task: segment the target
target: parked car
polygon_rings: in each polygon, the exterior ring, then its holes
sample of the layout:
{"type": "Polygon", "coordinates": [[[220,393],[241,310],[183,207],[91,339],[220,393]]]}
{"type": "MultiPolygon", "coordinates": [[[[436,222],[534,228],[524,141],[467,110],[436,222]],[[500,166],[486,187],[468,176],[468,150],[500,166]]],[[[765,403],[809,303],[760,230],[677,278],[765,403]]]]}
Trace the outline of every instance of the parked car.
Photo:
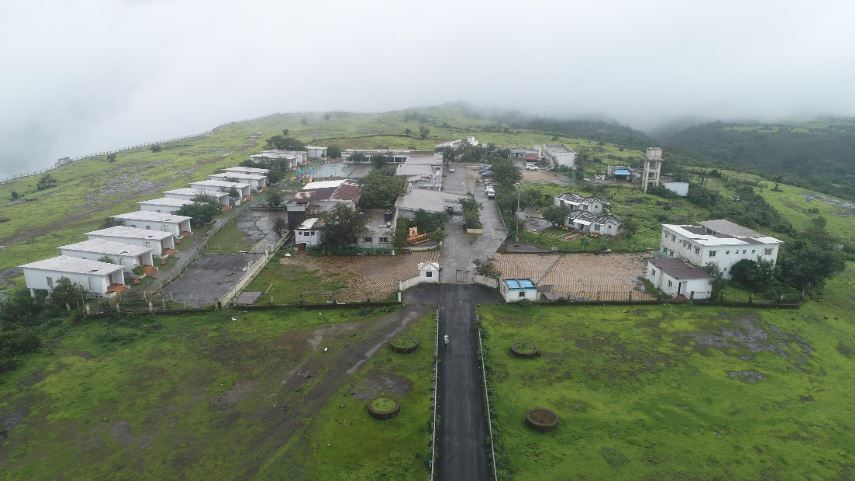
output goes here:
{"type": "Polygon", "coordinates": [[[538,170],[538,168],[536,164],[532,163],[526,163],[525,165],[525,169],[528,170],[538,170]]]}
{"type": "Polygon", "coordinates": [[[450,166],[449,165],[448,172],[452,173],[456,171],[455,170],[454,166],[450,166]]]}
{"type": "Polygon", "coordinates": [[[492,185],[488,185],[485,189],[486,196],[490,199],[494,199],[496,194],[494,189],[492,185]]]}
{"type": "Polygon", "coordinates": [[[493,174],[492,171],[486,171],[481,173],[482,177],[492,177],[493,174]]]}

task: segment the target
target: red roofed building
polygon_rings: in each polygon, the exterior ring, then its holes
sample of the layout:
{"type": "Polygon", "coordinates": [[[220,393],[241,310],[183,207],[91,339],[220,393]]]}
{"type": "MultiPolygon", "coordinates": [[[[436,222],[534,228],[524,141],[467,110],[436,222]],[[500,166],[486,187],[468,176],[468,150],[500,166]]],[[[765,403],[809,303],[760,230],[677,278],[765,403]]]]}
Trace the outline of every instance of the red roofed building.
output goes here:
{"type": "Polygon", "coordinates": [[[294,230],[304,221],[308,218],[316,217],[331,209],[336,205],[343,204],[355,209],[361,195],[361,186],[357,181],[350,179],[313,182],[307,184],[296,194],[292,200],[286,203],[286,209],[288,213],[289,230],[294,230]]]}

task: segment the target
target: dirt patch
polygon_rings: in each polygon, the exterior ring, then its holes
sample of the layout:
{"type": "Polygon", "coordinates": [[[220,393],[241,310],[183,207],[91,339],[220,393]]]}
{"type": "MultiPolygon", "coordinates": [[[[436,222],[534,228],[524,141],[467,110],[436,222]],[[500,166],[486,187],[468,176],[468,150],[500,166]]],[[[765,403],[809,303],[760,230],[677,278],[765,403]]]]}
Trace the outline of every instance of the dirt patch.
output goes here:
{"type": "Polygon", "coordinates": [[[144,448],[148,446],[153,439],[153,435],[142,435],[138,436],[134,435],[129,423],[123,420],[119,420],[111,425],[109,430],[112,438],[120,444],[127,445],[136,445],[137,447],[144,448]]]}
{"type": "Polygon", "coordinates": [[[244,381],[238,381],[228,390],[221,395],[218,399],[218,404],[225,406],[232,407],[247,398],[257,386],[258,381],[254,380],[248,380],[244,381]]]}
{"type": "Polygon", "coordinates": [[[753,354],[764,352],[772,353],[791,361],[805,369],[814,349],[808,342],[796,334],[788,333],[773,325],[763,326],[755,315],[749,315],[732,321],[726,325],[721,326],[719,334],[697,333],[687,333],[681,334],[695,340],[695,348],[702,352],[710,348],[726,351],[737,351],[737,355],[743,357],[748,353],[753,354]]]}
{"type": "Polygon", "coordinates": [[[743,382],[751,384],[755,384],[759,382],[767,380],[767,377],[761,373],[751,370],[745,370],[743,371],[728,371],[727,374],[729,377],[737,379],[743,382]]]}
{"type": "Polygon", "coordinates": [[[406,395],[412,390],[412,382],[408,379],[404,377],[389,373],[377,373],[366,376],[360,384],[350,393],[356,398],[362,400],[368,400],[376,397],[380,395],[384,395],[396,397],[401,397],[406,395]]]}
{"type": "Polygon", "coordinates": [[[9,432],[17,426],[29,413],[28,409],[24,407],[17,407],[10,410],[0,410],[0,439],[6,438],[9,432]]]}

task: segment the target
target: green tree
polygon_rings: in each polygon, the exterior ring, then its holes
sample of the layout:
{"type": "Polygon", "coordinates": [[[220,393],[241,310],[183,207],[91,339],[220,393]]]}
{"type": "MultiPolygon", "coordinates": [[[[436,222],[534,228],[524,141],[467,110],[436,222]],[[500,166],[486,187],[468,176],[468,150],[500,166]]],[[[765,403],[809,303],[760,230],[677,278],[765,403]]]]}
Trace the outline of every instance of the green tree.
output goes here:
{"type": "Polygon", "coordinates": [[[422,139],[426,139],[427,137],[430,133],[430,129],[425,126],[420,126],[419,129],[419,137],[422,139]]]}
{"type": "Polygon", "coordinates": [[[10,200],[15,201],[19,199],[19,195],[17,191],[12,191],[10,194],[10,200]]]}
{"type": "Polygon", "coordinates": [[[281,238],[288,228],[287,222],[281,218],[277,218],[275,222],[273,227],[273,231],[281,238]]]}
{"type": "Polygon", "coordinates": [[[746,259],[741,260],[734,264],[730,269],[731,278],[734,283],[753,292],[759,292],[768,290],[774,280],[774,264],[770,261],[764,260],[759,257],[757,261],[746,259]]]}
{"type": "Polygon", "coordinates": [[[266,194],[266,202],[269,207],[275,209],[281,207],[283,201],[281,191],[271,190],[266,194]]]}
{"type": "Polygon", "coordinates": [[[716,299],[720,297],[727,285],[727,281],[724,277],[718,265],[714,263],[707,263],[702,269],[708,273],[713,277],[711,283],[711,298],[716,299]]]}
{"type": "Polygon", "coordinates": [[[103,229],[119,226],[124,226],[126,221],[112,217],[106,217],[102,223],[102,227],[103,229]]]}
{"type": "Polygon", "coordinates": [[[191,217],[191,222],[195,225],[210,223],[214,218],[222,212],[223,207],[213,196],[201,195],[193,198],[193,203],[182,206],[176,213],[180,215],[191,217]]]}
{"type": "Polygon", "coordinates": [[[117,159],[117,154],[115,153],[111,153],[106,156],[106,160],[110,163],[112,163],[116,161],[117,159]]]}
{"type": "Polygon", "coordinates": [[[509,186],[520,181],[521,177],[520,169],[515,165],[511,159],[503,158],[494,158],[491,163],[492,163],[493,178],[494,178],[496,182],[509,186]]]}
{"type": "Polygon", "coordinates": [[[361,179],[362,189],[359,205],[363,208],[370,209],[380,208],[381,209],[387,209],[393,207],[397,198],[405,192],[406,186],[406,180],[402,177],[391,175],[382,170],[372,170],[370,173],[361,179]]]}
{"type": "Polygon", "coordinates": [[[381,169],[386,166],[389,161],[389,157],[385,155],[377,154],[370,157],[371,162],[375,169],[381,169]]]}
{"type": "Polygon", "coordinates": [[[236,187],[232,187],[227,190],[230,197],[234,199],[238,199],[242,198],[240,193],[236,187]]]}
{"type": "Polygon", "coordinates": [[[287,135],[275,135],[267,140],[267,147],[274,149],[281,150],[300,151],[305,150],[305,144],[295,138],[286,136],[287,135]]]}
{"type": "Polygon", "coordinates": [[[548,207],[543,210],[543,218],[548,221],[553,225],[557,227],[564,226],[567,218],[571,210],[566,206],[562,205],[560,206],[552,206],[548,207]]]}
{"type": "Polygon", "coordinates": [[[800,290],[812,289],[821,290],[824,285],[826,279],[845,268],[845,261],[843,253],[839,246],[839,242],[824,229],[823,219],[817,217],[809,229],[794,236],[793,240],[782,245],[776,272],[776,276],[781,284],[800,290]]]}
{"type": "Polygon", "coordinates": [[[85,299],[86,293],[83,287],[73,282],[69,279],[65,277],[61,277],[55,284],[50,293],[50,297],[54,305],[59,308],[63,308],[67,305],[72,307],[79,306],[85,299]]]}
{"type": "Polygon", "coordinates": [[[25,288],[16,290],[8,296],[0,306],[0,331],[10,329],[17,327],[34,326],[39,324],[40,320],[40,314],[45,310],[45,293],[40,293],[35,297],[31,296],[30,291],[25,288]]]}
{"type": "Polygon", "coordinates": [[[327,149],[327,156],[330,158],[336,159],[341,158],[341,152],[342,154],[341,147],[335,144],[330,146],[327,149]]]}
{"type": "Polygon", "coordinates": [[[162,147],[158,144],[153,144],[155,145],[151,145],[150,148],[151,152],[156,153],[158,153],[162,151],[162,147]]]}
{"type": "Polygon", "coordinates": [[[38,191],[46,190],[46,189],[54,187],[58,185],[58,181],[54,177],[49,174],[44,174],[37,183],[36,187],[38,191]]]}
{"type": "Polygon", "coordinates": [[[329,246],[335,248],[347,247],[356,244],[359,236],[367,231],[364,217],[347,205],[339,203],[331,209],[320,216],[323,223],[324,243],[329,246]]]}
{"type": "Polygon", "coordinates": [[[405,128],[404,131],[404,135],[408,137],[410,137],[411,136],[413,132],[412,129],[408,128],[405,128]]]}

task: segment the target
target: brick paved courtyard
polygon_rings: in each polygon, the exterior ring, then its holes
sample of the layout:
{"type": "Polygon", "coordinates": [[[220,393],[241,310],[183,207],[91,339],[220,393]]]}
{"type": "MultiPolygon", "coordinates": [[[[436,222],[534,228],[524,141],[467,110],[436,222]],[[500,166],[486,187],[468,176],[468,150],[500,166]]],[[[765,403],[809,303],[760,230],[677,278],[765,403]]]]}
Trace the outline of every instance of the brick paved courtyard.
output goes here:
{"type": "Polygon", "coordinates": [[[495,259],[496,266],[503,277],[528,277],[535,281],[541,291],[548,291],[570,299],[587,300],[629,300],[654,299],[646,293],[638,277],[643,276],[647,258],[641,254],[610,254],[606,255],[584,254],[496,254],[495,259]]]}
{"type": "Polygon", "coordinates": [[[279,262],[284,265],[294,264],[310,270],[325,273],[336,273],[338,279],[343,279],[347,287],[338,292],[337,300],[344,302],[359,302],[367,299],[376,300],[386,299],[391,293],[397,291],[399,282],[418,276],[418,263],[423,262],[439,262],[439,250],[434,251],[409,253],[393,256],[320,256],[298,255],[291,257],[283,257],[279,262]]]}

